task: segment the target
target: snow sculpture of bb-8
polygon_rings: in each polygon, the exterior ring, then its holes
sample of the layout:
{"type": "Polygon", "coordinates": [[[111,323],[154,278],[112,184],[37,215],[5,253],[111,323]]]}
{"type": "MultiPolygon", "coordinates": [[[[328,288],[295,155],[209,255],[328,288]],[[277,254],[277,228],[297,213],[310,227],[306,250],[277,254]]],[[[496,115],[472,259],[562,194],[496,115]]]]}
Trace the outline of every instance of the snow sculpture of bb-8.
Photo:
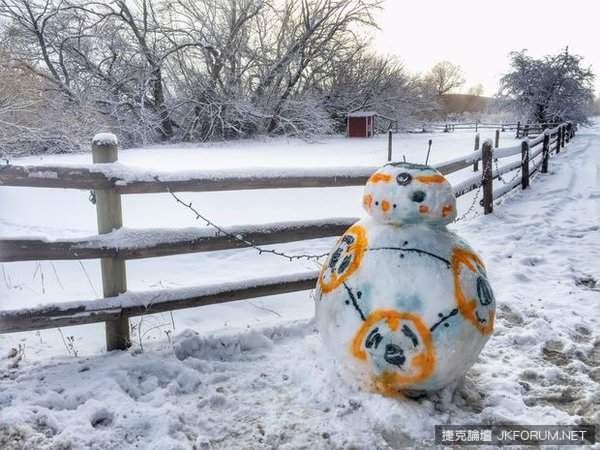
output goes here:
{"type": "Polygon", "coordinates": [[[316,323],[325,346],[356,377],[383,394],[392,395],[405,391],[427,391],[439,389],[462,375],[474,362],[492,332],[495,312],[495,302],[483,262],[465,242],[445,227],[456,218],[456,202],[451,186],[441,173],[430,167],[407,163],[388,163],[370,177],[365,187],[363,205],[369,216],[352,225],[337,242],[323,265],[316,288],[316,323]]]}

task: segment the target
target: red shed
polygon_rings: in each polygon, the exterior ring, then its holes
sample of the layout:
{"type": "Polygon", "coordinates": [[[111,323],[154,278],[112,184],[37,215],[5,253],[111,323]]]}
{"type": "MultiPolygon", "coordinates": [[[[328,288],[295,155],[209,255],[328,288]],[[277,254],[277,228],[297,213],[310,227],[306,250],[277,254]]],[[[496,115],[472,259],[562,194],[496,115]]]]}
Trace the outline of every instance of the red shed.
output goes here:
{"type": "Polygon", "coordinates": [[[371,137],[374,135],[376,111],[356,111],[347,114],[347,137],[371,137]]]}

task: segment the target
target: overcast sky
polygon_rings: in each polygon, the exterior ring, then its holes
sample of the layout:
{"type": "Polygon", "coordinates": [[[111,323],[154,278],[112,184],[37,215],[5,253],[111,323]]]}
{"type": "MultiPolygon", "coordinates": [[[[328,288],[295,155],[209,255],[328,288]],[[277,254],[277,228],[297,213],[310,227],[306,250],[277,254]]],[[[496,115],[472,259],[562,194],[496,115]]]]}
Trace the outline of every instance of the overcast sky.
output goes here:
{"type": "Polygon", "coordinates": [[[438,61],[447,60],[460,65],[464,72],[466,83],[463,91],[479,83],[484,85],[484,95],[493,95],[497,90],[499,77],[508,70],[508,53],[513,50],[528,49],[531,56],[542,56],[548,53],[554,53],[568,45],[571,52],[582,55],[597,75],[596,84],[596,94],[600,93],[600,0],[504,0],[500,2],[490,2],[482,0],[386,0],[383,11],[377,17],[381,31],[376,33],[375,44],[379,52],[398,56],[409,71],[424,72],[438,61]]]}

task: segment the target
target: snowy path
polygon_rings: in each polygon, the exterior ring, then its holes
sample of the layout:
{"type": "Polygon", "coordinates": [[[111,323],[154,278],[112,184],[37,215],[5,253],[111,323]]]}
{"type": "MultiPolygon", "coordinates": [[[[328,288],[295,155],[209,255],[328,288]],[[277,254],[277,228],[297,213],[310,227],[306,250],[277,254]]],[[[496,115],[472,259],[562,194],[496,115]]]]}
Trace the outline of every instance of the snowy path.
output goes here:
{"type": "MultiPolygon", "coordinates": [[[[495,423],[511,424],[600,423],[600,157],[600,128],[582,129],[566,152],[550,160],[550,175],[538,175],[528,191],[516,193],[495,208],[495,214],[458,223],[452,228],[468,240],[486,262],[499,307],[495,331],[476,364],[460,382],[420,400],[393,400],[369,393],[343,382],[322,348],[308,319],[244,331],[223,330],[208,337],[187,331],[175,337],[174,351],[166,340],[145,345],[145,352],[71,358],[25,358],[18,368],[9,368],[14,359],[0,359],[0,448],[205,449],[235,449],[239,448],[376,449],[431,446],[434,424],[495,423]]],[[[305,317],[312,301],[304,292],[307,304],[296,317],[305,317]]],[[[230,309],[212,310],[226,314],[230,309]]]]}

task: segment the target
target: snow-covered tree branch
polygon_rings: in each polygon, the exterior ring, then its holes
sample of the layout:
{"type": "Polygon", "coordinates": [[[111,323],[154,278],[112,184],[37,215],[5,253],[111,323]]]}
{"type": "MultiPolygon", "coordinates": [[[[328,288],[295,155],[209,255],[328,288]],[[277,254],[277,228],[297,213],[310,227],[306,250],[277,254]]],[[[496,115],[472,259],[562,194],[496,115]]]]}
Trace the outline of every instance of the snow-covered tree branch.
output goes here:
{"type": "Polygon", "coordinates": [[[560,122],[569,120],[580,123],[587,123],[588,117],[592,113],[594,100],[593,89],[594,75],[589,67],[584,66],[582,57],[570,53],[566,49],[554,55],[550,55],[537,59],[527,55],[526,51],[515,52],[511,53],[511,71],[502,77],[501,82],[502,87],[500,94],[506,98],[513,107],[529,120],[540,123],[553,122],[560,122]]]}

